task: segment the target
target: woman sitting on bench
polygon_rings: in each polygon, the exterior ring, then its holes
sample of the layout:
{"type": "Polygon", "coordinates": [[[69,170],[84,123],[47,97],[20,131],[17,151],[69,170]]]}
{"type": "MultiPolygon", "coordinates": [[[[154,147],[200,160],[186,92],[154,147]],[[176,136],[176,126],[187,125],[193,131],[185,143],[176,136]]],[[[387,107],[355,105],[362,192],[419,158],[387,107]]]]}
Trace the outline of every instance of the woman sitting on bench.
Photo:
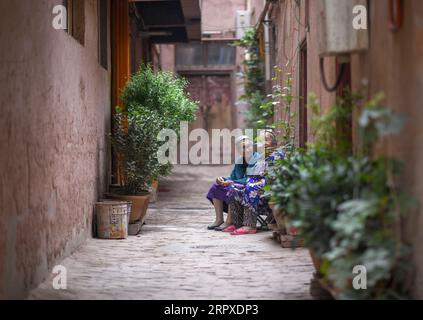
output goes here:
{"type": "Polygon", "coordinates": [[[261,211],[265,210],[264,214],[268,214],[270,210],[267,203],[263,198],[264,191],[263,188],[266,184],[265,173],[267,169],[273,165],[274,161],[281,159],[286,155],[283,149],[276,149],[277,143],[275,134],[271,131],[266,131],[265,136],[265,145],[266,157],[259,160],[256,165],[254,170],[254,174],[247,176],[247,181],[245,187],[233,187],[230,194],[229,214],[233,220],[234,224],[225,229],[224,232],[229,232],[233,235],[255,234],[257,231],[256,226],[257,220],[257,216],[262,213],[261,211]]]}
{"type": "Polygon", "coordinates": [[[231,215],[228,214],[226,222],[224,224],[223,216],[223,212],[228,212],[228,205],[229,203],[228,192],[234,188],[244,187],[246,182],[246,175],[251,173],[261,156],[258,152],[254,152],[252,140],[247,136],[242,136],[236,139],[236,144],[237,152],[242,155],[237,161],[231,174],[230,177],[226,178],[221,177],[217,178],[216,182],[209,191],[207,197],[211,202],[214,205],[216,217],[215,222],[208,226],[209,231],[210,230],[222,231],[223,230],[233,223],[231,219],[231,215]]]}

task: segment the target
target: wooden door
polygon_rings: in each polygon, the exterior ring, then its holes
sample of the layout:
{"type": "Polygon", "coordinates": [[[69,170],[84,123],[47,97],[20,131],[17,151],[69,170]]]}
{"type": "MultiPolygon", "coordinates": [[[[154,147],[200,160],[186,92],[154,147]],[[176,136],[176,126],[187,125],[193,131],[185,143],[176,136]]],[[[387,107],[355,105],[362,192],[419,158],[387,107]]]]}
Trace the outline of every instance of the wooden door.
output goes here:
{"type": "MultiPolygon", "coordinates": [[[[130,77],[130,54],[129,21],[129,0],[113,0],[111,3],[111,26],[112,60],[111,69],[112,76],[111,93],[112,109],[111,113],[113,118],[116,106],[124,107],[120,98],[122,91],[130,77]]],[[[112,184],[120,183],[122,179],[118,169],[119,165],[118,164],[117,156],[112,150],[111,163],[111,180],[112,184]]]]}
{"type": "MultiPolygon", "coordinates": [[[[202,128],[208,132],[211,139],[212,129],[226,129],[233,130],[232,112],[233,110],[231,88],[231,79],[230,75],[185,75],[184,77],[188,80],[189,84],[187,89],[193,99],[200,102],[200,106],[197,115],[197,120],[190,124],[190,132],[194,129],[202,128]]],[[[190,142],[191,147],[196,142],[190,142]]],[[[223,150],[220,150],[221,155],[223,150]]]]}
{"type": "Polygon", "coordinates": [[[232,108],[231,85],[231,79],[229,75],[197,75],[193,76],[185,76],[189,83],[187,90],[191,95],[194,100],[200,101],[200,107],[197,116],[197,120],[191,124],[191,129],[198,128],[202,128],[211,133],[211,129],[228,129],[232,130],[232,108]]]}

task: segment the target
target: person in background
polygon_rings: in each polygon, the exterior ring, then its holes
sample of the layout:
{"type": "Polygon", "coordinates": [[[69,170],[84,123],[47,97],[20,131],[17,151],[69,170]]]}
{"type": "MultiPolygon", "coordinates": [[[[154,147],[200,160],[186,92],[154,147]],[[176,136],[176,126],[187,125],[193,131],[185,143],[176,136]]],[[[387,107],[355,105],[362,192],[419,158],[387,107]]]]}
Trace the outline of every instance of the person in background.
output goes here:
{"type": "Polygon", "coordinates": [[[230,198],[229,211],[234,223],[223,231],[236,235],[255,234],[257,231],[256,227],[258,215],[266,215],[271,213],[271,209],[268,205],[267,200],[263,197],[264,193],[264,187],[266,184],[266,170],[273,165],[274,162],[284,157],[286,152],[282,149],[277,149],[277,142],[275,134],[268,129],[265,133],[265,156],[258,160],[251,174],[247,176],[247,180],[245,186],[239,188],[235,187],[231,189],[230,198]]]}
{"type": "Polygon", "coordinates": [[[254,169],[257,162],[261,156],[260,154],[254,151],[252,140],[247,136],[242,136],[236,139],[236,148],[238,153],[242,155],[236,162],[230,176],[226,178],[222,177],[217,178],[215,183],[210,189],[207,195],[207,197],[213,205],[215,209],[215,220],[212,224],[208,226],[209,230],[223,231],[227,227],[232,224],[231,214],[228,214],[226,223],[224,221],[223,212],[228,213],[228,207],[229,201],[228,192],[234,188],[244,187],[246,182],[246,175],[254,169]]]}

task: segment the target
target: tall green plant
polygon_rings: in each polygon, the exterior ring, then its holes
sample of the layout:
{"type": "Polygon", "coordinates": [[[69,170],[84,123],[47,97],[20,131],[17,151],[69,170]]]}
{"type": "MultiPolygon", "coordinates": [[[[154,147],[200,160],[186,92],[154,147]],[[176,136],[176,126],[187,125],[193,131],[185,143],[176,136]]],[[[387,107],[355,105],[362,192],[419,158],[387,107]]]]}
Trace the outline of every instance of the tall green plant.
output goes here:
{"type": "MultiPolygon", "coordinates": [[[[408,251],[400,236],[398,227],[402,214],[406,212],[412,202],[408,196],[398,192],[393,181],[400,172],[400,166],[395,160],[364,152],[356,156],[349,156],[333,139],[336,132],[336,119],[345,117],[345,113],[338,110],[315,119],[313,125],[317,133],[317,139],[307,152],[298,151],[290,154],[270,170],[271,185],[268,189],[274,203],[285,212],[289,219],[299,230],[309,248],[324,260],[320,271],[341,293],[341,298],[350,299],[400,298],[405,296],[404,277],[408,270],[403,262],[408,251]],[[367,268],[367,290],[355,290],[352,285],[354,267],[359,265],[367,268]]],[[[380,106],[380,97],[369,102],[359,118],[359,126],[364,150],[369,151],[378,140],[386,135],[398,133],[403,122],[402,117],[380,106]]]]}
{"type": "Polygon", "coordinates": [[[282,122],[274,123],[273,126],[281,131],[282,143],[288,151],[295,147],[296,134],[295,126],[296,114],[293,108],[293,102],[299,98],[293,95],[293,78],[290,72],[285,72],[275,65],[274,69],[275,73],[275,77],[272,79],[274,83],[270,97],[272,101],[272,105],[280,110],[282,114],[282,122]]]}
{"type": "Polygon", "coordinates": [[[312,114],[311,121],[312,136],[316,138],[313,143],[309,143],[310,147],[330,149],[342,155],[349,156],[352,151],[352,139],[345,131],[343,127],[351,127],[351,123],[353,116],[353,109],[361,102],[361,96],[357,94],[353,94],[349,91],[345,91],[342,97],[337,97],[336,102],[326,113],[322,114],[316,97],[314,94],[310,94],[308,100],[308,107],[312,114]]]}
{"type": "Polygon", "coordinates": [[[157,152],[159,145],[157,139],[157,134],[160,130],[159,122],[160,118],[157,113],[150,110],[144,110],[142,111],[132,108],[128,111],[118,108],[114,118],[114,130],[111,136],[111,142],[118,157],[118,161],[119,173],[122,177],[121,188],[120,192],[129,195],[136,195],[148,191],[152,181],[159,175],[162,169],[157,160],[157,152]]]}
{"type": "Polygon", "coordinates": [[[195,114],[198,108],[198,104],[192,100],[186,91],[187,81],[183,78],[178,77],[174,74],[170,72],[155,72],[150,65],[143,65],[140,69],[130,80],[125,87],[122,96],[122,100],[128,112],[135,110],[141,113],[144,111],[151,111],[160,115],[159,123],[159,127],[175,130],[179,133],[180,121],[192,122],[195,118],[195,114]]]}
{"type": "Polygon", "coordinates": [[[181,121],[189,122],[194,120],[198,104],[190,99],[189,94],[185,91],[187,83],[184,79],[180,78],[169,72],[155,72],[150,65],[144,65],[128,82],[122,94],[122,101],[126,107],[118,109],[115,118],[115,125],[111,140],[119,159],[120,172],[123,176],[123,190],[129,194],[135,194],[148,189],[153,179],[169,174],[171,170],[171,165],[161,165],[157,158],[157,152],[162,142],[157,139],[161,130],[166,129],[174,130],[178,135],[181,121]]]}
{"type": "Polygon", "coordinates": [[[243,63],[245,72],[245,94],[240,98],[248,103],[248,108],[246,114],[249,127],[259,129],[266,128],[269,122],[273,117],[273,108],[271,102],[265,97],[265,79],[263,62],[260,56],[260,44],[257,29],[253,27],[246,31],[242,39],[234,44],[241,47],[246,50],[246,58],[243,63]]]}

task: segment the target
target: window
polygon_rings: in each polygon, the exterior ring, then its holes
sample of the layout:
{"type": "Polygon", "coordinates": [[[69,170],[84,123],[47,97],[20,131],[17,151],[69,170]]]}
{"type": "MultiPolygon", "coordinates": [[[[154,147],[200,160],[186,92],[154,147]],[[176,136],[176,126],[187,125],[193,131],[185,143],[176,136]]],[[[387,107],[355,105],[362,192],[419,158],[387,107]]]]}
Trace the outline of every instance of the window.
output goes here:
{"type": "Polygon", "coordinates": [[[207,58],[207,65],[233,65],[235,61],[235,48],[225,43],[211,43],[208,45],[207,58]]]}
{"type": "Polygon", "coordinates": [[[108,0],[98,0],[98,26],[99,48],[99,63],[103,68],[108,69],[108,50],[109,46],[108,27],[108,17],[109,15],[108,0]]]}
{"type": "Polygon", "coordinates": [[[179,44],[177,45],[176,56],[176,61],[177,65],[182,66],[199,66],[203,65],[203,49],[201,44],[199,43],[195,43],[191,44],[179,44]]]}
{"type": "Polygon", "coordinates": [[[67,9],[68,17],[68,27],[67,32],[73,37],[81,44],[84,45],[85,41],[85,0],[64,0],[64,4],[67,9]]]}
{"type": "Polygon", "coordinates": [[[235,63],[235,59],[236,51],[235,47],[226,42],[211,42],[183,44],[178,44],[176,50],[176,64],[179,68],[200,67],[206,68],[209,67],[233,67],[235,63]]]}

